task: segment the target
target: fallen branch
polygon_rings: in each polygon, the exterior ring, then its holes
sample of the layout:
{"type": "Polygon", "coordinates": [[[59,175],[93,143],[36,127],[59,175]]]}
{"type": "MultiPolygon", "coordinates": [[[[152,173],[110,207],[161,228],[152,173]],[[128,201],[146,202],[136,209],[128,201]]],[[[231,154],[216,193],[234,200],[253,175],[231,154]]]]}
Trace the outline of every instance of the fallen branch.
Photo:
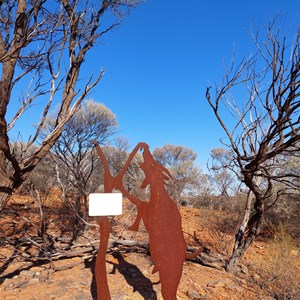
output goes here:
{"type": "MultiPolygon", "coordinates": [[[[212,251],[213,250],[204,247],[202,252],[197,256],[195,258],[189,259],[188,260],[192,262],[195,262],[202,265],[214,268],[221,270],[225,268],[226,261],[223,255],[220,254],[212,251]]],[[[190,247],[187,249],[194,252],[195,250],[194,248],[190,247]]]]}
{"type": "MultiPolygon", "coordinates": [[[[95,257],[98,251],[99,244],[99,240],[94,240],[87,243],[77,244],[72,245],[68,250],[56,248],[49,248],[49,250],[40,238],[29,237],[31,238],[23,238],[12,243],[15,249],[26,244],[28,250],[31,245],[44,250],[39,252],[39,255],[35,256],[29,252],[23,253],[18,252],[24,261],[31,261],[36,263],[47,262],[53,263],[55,261],[77,257],[81,257],[85,260],[95,257]],[[44,255],[40,256],[42,252],[44,255]]],[[[107,253],[121,252],[126,253],[142,253],[150,256],[150,249],[149,242],[147,241],[126,240],[114,238],[114,236],[111,236],[107,253]]],[[[224,256],[207,248],[203,247],[202,253],[193,258],[187,259],[188,261],[217,269],[224,269],[226,261],[224,256]]],[[[188,247],[188,253],[196,252],[196,249],[192,247],[188,247]]],[[[66,268],[67,269],[73,266],[61,266],[62,269],[66,268]]],[[[55,247],[52,244],[51,247],[55,247]]],[[[55,271],[58,268],[54,268],[55,271]]]]}

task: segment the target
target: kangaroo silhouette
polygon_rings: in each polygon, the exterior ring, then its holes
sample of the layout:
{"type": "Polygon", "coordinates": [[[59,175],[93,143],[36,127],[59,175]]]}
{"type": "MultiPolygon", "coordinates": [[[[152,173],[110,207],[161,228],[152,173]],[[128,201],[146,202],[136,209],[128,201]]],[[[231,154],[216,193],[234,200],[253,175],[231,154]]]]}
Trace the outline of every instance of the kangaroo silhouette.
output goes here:
{"type": "Polygon", "coordinates": [[[183,264],[187,256],[186,255],[187,246],[183,234],[181,222],[181,216],[177,206],[171,198],[165,188],[166,181],[172,178],[168,170],[156,161],[149,150],[149,146],[145,143],[139,143],[138,147],[142,149],[143,162],[139,164],[145,175],[145,178],[140,188],[150,187],[150,198],[148,202],[139,200],[138,198],[130,194],[122,185],[118,187],[121,191],[130,201],[136,205],[138,210],[136,220],[128,229],[137,231],[141,220],[142,220],[149,234],[150,246],[150,251],[154,266],[152,273],[159,272],[161,287],[161,291],[162,295],[165,300],[175,300],[178,287],[181,277],[183,268],[183,264]]]}
{"type": "MultiPolygon", "coordinates": [[[[110,173],[106,159],[100,147],[96,143],[96,148],[102,162],[105,166],[104,170],[106,175],[105,180],[110,189],[116,188],[120,190],[129,200],[137,206],[137,216],[135,222],[127,229],[137,231],[140,223],[142,220],[149,234],[150,250],[151,255],[154,265],[152,273],[159,272],[162,296],[166,300],[176,300],[176,294],[181,277],[183,268],[183,264],[187,256],[186,252],[187,248],[182,229],[181,216],[177,206],[168,193],[165,187],[167,180],[172,179],[172,177],[168,170],[165,168],[154,159],[146,143],[140,142],[130,154],[125,164],[120,172],[114,178],[110,173]],[[142,155],[144,161],[138,164],[146,176],[140,188],[150,187],[150,198],[148,202],[141,200],[127,191],[122,183],[122,179],[135,155],[139,149],[143,150],[142,155]]],[[[194,257],[200,253],[200,248],[199,250],[188,257],[194,257]]]]}
{"type": "MultiPolygon", "coordinates": [[[[99,247],[96,259],[95,269],[95,273],[97,292],[97,300],[111,300],[107,278],[106,261],[106,255],[111,227],[110,221],[107,216],[101,216],[96,219],[99,225],[100,240],[99,247]]],[[[116,186],[120,186],[122,183],[122,177],[129,165],[130,164],[129,160],[132,160],[133,157],[138,150],[138,146],[133,150],[126,163],[118,176],[114,176],[111,174],[107,160],[102,150],[95,139],[93,142],[95,146],[97,152],[103,165],[104,171],[104,193],[111,193],[116,186]]]]}

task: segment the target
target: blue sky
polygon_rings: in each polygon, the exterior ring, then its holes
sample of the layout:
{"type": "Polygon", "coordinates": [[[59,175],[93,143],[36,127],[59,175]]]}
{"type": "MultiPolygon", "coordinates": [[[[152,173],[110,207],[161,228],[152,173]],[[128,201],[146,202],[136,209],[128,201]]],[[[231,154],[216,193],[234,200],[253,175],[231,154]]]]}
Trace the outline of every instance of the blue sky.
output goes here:
{"type": "Polygon", "coordinates": [[[92,73],[97,74],[101,67],[107,68],[105,75],[90,97],[104,104],[114,112],[118,119],[120,136],[125,136],[133,147],[140,141],[146,141],[152,150],[167,144],[182,145],[193,149],[198,155],[198,163],[204,166],[209,156],[210,150],[220,146],[219,139],[225,136],[205,99],[206,88],[210,83],[221,82],[223,71],[223,62],[229,64],[234,47],[238,58],[249,55],[253,44],[249,36],[252,22],[265,23],[271,20],[275,14],[280,13],[287,18],[286,23],[295,26],[300,18],[300,0],[294,0],[210,1],[190,0],[147,0],[133,10],[120,27],[107,35],[87,57],[84,72],[80,75],[84,77],[92,73]]]}
{"type": "Polygon", "coordinates": [[[120,134],[127,137],[132,146],[141,141],[147,142],[152,149],[168,144],[181,145],[192,148],[198,155],[198,164],[205,165],[211,149],[220,146],[219,139],[225,136],[205,99],[205,91],[210,82],[221,82],[223,71],[223,61],[229,65],[233,48],[235,48],[237,57],[247,56],[253,46],[249,33],[254,22],[263,24],[271,20],[275,14],[280,13],[287,19],[286,23],[294,26],[300,19],[300,0],[273,1],[267,0],[241,1],[208,1],[192,0],[186,1],[172,0],[148,0],[133,11],[120,28],[107,36],[102,44],[93,51],[94,60],[107,69],[105,76],[92,95],[93,99],[103,103],[115,113],[118,119],[120,134]]]}

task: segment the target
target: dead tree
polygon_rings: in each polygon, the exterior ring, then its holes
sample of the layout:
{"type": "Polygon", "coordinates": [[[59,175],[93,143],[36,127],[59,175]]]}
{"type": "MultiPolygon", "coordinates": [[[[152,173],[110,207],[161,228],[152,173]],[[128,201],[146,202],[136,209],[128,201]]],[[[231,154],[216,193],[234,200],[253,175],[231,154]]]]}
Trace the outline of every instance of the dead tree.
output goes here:
{"type": "Polygon", "coordinates": [[[237,66],[232,62],[229,70],[225,70],[225,74],[221,86],[207,87],[206,98],[227,137],[227,145],[232,154],[232,159],[229,168],[234,171],[248,190],[248,196],[243,218],[236,234],[233,252],[227,264],[227,271],[234,271],[240,258],[259,234],[266,210],[279,200],[281,195],[294,188],[299,181],[295,180],[296,174],[288,172],[282,169],[282,157],[299,154],[300,128],[300,102],[299,98],[300,86],[300,61],[299,40],[300,34],[299,30],[291,43],[287,43],[287,37],[282,35],[276,19],[265,27],[265,37],[260,44],[260,34],[259,29],[252,37],[257,50],[256,54],[243,61],[237,66]],[[233,94],[239,95],[233,98],[233,94]],[[276,184],[276,193],[274,188],[276,184]]]}
{"type": "Polygon", "coordinates": [[[104,73],[102,69],[96,77],[91,76],[78,84],[78,80],[88,52],[103,35],[119,25],[129,8],[134,6],[139,2],[134,0],[100,1],[88,1],[68,0],[54,1],[39,0],[35,1],[19,0],[5,0],[0,2],[0,105],[0,212],[5,206],[11,195],[24,181],[28,175],[48,152],[59,137],[65,124],[69,121],[84,99],[99,82],[104,73]],[[19,160],[14,156],[10,147],[10,139],[9,132],[21,119],[36,102],[45,104],[41,112],[41,118],[34,131],[27,142],[27,149],[38,141],[40,146],[32,153],[23,155],[23,159],[19,160]],[[60,108],[55,118],[55,125],[46,137],[41,138],[41,131],[50,112],[58,102],[60,108]],[[8,114],[8,105],[13,102],[16,94],[20,95],[20,105],[14,112],[11,106],[8,114]],[[14,115],[9,121],[8,115],[14,115]]]}

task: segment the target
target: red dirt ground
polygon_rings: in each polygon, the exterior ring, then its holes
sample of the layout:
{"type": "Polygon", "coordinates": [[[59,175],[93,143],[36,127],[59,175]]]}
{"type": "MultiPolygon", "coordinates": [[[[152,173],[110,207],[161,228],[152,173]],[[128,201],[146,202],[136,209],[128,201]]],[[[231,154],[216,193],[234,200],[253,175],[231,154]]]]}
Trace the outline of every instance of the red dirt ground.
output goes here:
{"type": "MultiPolygon", "coordinates": [[[[9,259],[16,254],[13,247],[9,245],[1,245],[0,250],[0,299],[11,300],[9,299],[36,300],[42,299],[51,300],[90,300],[95,299],[95,284],[93,274],[94,259],[90,256],[76,257],[33,266],[31,261],[23,261],[27,250],[24,246],[23,260],[20,256],[13,259],[9,259]]],[[[282,277],[272,278],[273,282],[266,282],[270,277],[263,277],[273,271],[268,266],[274,262],[271,258],[276,256],[278,248],[274,248],[270,241],[260,239],[249,249],[244,258],[245,272],[239,275],[233,275],[223,271],[200,265],[186,260],[177,296],[178,299],[207,299],[256,300],[286,299],[275,297],[280,291],[282,282],[276,282],[277,279],[282,281],[282,277]]],[[[117,300],[134,299],[161,299],[159,279],[157,274],[152,274],[152,266],[151,259],[146,253],[121,252],[119,256],[108,254],[107,259],[108,280],[112,298],[117,300]]],[[[206,209],[197,209],[186,207],[181,207],[183,229],[188,245],[197,247],[193,237],[195,234],[202,244],[217,251],[225,253],[231,249],[233,233],[224,232],[217,226],[224,217],[224,212],[213,211],[206,209]]],[[[139,233],[129,231],[125,228],[134,221],[134,214],[129,203],[124,200],[124,212],[122,216],[114,219],[113,235],[126,240],[147,240],[147,234],[142,227],[139,233]]],[[[28,234],[27,223],[25,219],[7,214],[0,219],[0,235],[14,237],[28,234]]],[[[19,207],[20,215],[33,217],[32,211],[36,211],[34,201],[29,197],[16,197],[10,202],[10,206],[19,207]]],[[[52,232],[62,232],[67,221],[54,214],[53,210],[48,209],[48,213],[51,219],[51,223],[48,230],[52,232]]],[[[298,248],[289,249],[289,255],[293,272],[299,274],[300,269],[298,248]]],[[[99,238],[95,228],[91,228],[76,243],[82,243],[99,238]]],[[[299,275],[295,280],[295,285],[300,285],[299,275]]],[[[294,292],[292,299],[299,300],[294,292]]],[[[52,198],[51,206],[55,205],[52,198]]]]}

